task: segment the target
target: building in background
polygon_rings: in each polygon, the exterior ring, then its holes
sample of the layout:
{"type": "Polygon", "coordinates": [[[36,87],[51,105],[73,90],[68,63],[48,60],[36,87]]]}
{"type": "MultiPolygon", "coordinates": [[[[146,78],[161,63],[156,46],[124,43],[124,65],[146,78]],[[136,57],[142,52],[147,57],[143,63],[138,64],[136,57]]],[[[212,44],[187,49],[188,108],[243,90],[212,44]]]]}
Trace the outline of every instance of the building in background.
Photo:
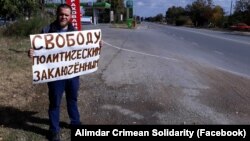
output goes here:
{"type": "MultiPolygon", "coordinates": [[[[93,0],[87,2],[87,0],[80,0],[81,10],[81,20],[83,24],[96,24],[99,22],[97,21],[102,21],[99,15],[101,13],[106,9],[110,9],[111,5],[110,3],[103,1],[105,2],[93,2],[93,0]]],[[[45,5],[47,9],[48,12],[55,14],[55,9],[58,4],[65,3],[65,0],[45,0],[45,5]]]]}

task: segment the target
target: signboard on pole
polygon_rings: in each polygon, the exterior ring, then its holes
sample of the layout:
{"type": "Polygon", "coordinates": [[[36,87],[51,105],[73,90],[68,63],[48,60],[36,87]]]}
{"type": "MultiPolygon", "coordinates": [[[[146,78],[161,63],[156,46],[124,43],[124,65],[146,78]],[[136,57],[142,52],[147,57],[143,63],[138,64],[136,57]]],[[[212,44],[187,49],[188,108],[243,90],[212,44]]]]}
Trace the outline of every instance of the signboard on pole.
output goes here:
{"type": "Polygon", "coordinates": [[[114,11],[110,11],[110,22],[113,22],[114,20],[114,11]]]}
{"type": "Polygon", "coordinates": [[[71,6],[72,10],[72,19],[71,21],[74,27],[80,31],[81,29],[81,15],[80,4],[79,0],[66,0],[66,3],[71,6]]]}
{"type": "Polygon", "coordinates": [[[120,20],[122,23],[123,19],[123,14],[121,14],[120,16],[120,20]]]}
{"type": "Polygon", "coordinates": [[[129,8],[133,8],[133,1],[131,0],[127,0],[126,3],[126,7],[129,8]]]}

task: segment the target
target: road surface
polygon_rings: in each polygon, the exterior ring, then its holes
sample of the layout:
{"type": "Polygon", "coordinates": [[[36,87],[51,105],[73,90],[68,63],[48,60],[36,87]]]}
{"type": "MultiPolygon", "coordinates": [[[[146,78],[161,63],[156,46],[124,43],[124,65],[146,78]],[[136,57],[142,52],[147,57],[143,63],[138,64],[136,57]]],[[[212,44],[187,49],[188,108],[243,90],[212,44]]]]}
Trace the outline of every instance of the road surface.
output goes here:
{"type": "Polygon", "coordinates": [[[148,23],[144,23],[135,30],[111,28],[107,25],[93,26],[84,28],[101,28],[103,33],[104,47],[103,47],[98,71],[94,74],[83,76],[81,78],[80,99],[79,104],[83,123],[88,124],[195,124],[250,124],[250,67],[249,62],[250,44],[249,36],[245,36],[235,35],[234,32],[228,32],[210,31],[202,29],[194,29],[182,27],[175,27],[148,23]]]}
{"type": "Polygon", "coordinates": [[[180,40],[180,42],[185,44],[184,46],[180,44],[179,48],[176,48],[176,51],[180,52],[180,50],[184,51],[188,55],[200,60],[207,62],[227,71],[231,72],[235,72],[237,74],[241,74],[244,76],[250,76],[250,63],[249,65],[250,58],[249,54],[250,50],[250,34],[247,36],[240,36],[240,34],[237,35],[237,32],[229,32],[213,31],[201,29],[196,29],[181,27],[177,27],[165,26],[153,24],[147,24],[146,27],[153,28],[158,31],[172,37],[176,40],[180,40]]]}

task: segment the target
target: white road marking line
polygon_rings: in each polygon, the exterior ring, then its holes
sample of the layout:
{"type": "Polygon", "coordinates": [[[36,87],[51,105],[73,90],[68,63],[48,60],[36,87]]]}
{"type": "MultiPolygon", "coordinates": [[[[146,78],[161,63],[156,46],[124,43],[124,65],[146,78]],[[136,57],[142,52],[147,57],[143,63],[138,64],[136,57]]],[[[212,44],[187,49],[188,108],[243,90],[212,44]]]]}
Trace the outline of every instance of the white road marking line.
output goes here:
{"type": "Polygon", "coordinates": [[[144,116],[141,115],[136,113],[135,112],[128,109],[126,109],[120,106],[116,105],[112,105],[106,104],[108,105],[104,105],[100,108],[108,110],[114,110],[126,116],[129,116],[138,120],[144,119],[144,116]]]}
{"type": "Polygon", "coordinates": [[[250,79],[250,76],[246,74],[241,73],[229,70],[221,67],[215,66],[216,68],[222,71],[228,72],[232,74],[233,74],[244,77],[245,78],[250,79]]]}
{"type": "Polygon", "coordinates": [[[229,41],[232,41],[238,43],[250,45],[250,42],[241,41],[233,39],[223,37],[215,35],[208,34],[200,32],[194,31],[189,30],[181,28],[171,27],[172,28],[179,30],[181,30],[194,33],[203,35],[208,36],[214,38],[215,38],[219,39],[217,38],[229,41]]]}
{"type": "Polygon", "coordinates": [[[134,53],[138,54],[143,55],[154,57],[158,58],[163,59],[174,61],[178,62],[180,60],[177,59],[166,57],[155,55],[142,52],[134,51],[135,50],[126,49],[116,46],[115,46],[104,41],[103,42],[103,43],[111,47],[121,50],[134,53]]]}

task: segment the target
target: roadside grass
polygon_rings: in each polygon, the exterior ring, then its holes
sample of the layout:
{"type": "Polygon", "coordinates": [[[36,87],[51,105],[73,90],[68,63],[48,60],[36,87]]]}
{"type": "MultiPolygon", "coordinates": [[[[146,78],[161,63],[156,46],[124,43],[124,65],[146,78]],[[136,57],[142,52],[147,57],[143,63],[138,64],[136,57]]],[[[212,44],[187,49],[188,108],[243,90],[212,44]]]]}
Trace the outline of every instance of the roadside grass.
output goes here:
{"type": "MultiPolygon", "coordinates": [[[[47,111],[48,105],[47,84],[32,85],[32,60],[28,56],[27,52],[30,47],[30,42],[29,35],[35,33],[39,33],[42,28],[53,20],[55,20],[48,15],[43,16],[45,17],[40,17],[40,13],[37,17],[32,18],[28,21],[24,20],[20,20],[20,22],[17,22],[8,26],[1,26],[0,29],[0,97],[0,141],[38,141],[45,140],[46,133],[48,129],[48,122],[47,111]]],[[[62,132],[66,138],[69,136],[68,129],[62,130],[62,132]]],[[[61,108],[65,110],[65,107],[61,108]]]]}
{"type": "Polygon", "coordinates": [[[7,134],[9,135],[5,137],[7,138],[4,138],[4,141],[40,141],[41,139],[40,137],[32,133],[28,133],[21,131],[15,131],[17,130],[13,131],[11,134],[7,134]]]}
{"type": "Polygon", "coordinates": [[[114,28],[127,28],[129,27],[125,24],[112,24],[111,27],[114,28]]]}
{"type": "Polygon", "coordinates": [[[136,29],[136,24],[134,28],[134,26],[130,27],[128,27],[128,25],[124,23],[114,23],[116,24],[111,24],[111,28],[118,28],[131,29],[136,29]]]}
{"type": "Polygon", "coordinates": [[[27,96],[32,88],[31,79],[32,81],[31,70],[31,61],[27,56],[27,50],[29,47],[28,40],[24,38],[25,39],[11,38],[1,37],[0,42],[0,62],[1,66],[0,69],[1,76],[0,80],[0,88],[1,92],[0,94],[1,100],[0,98],[1,105],[8,106],[23,107],[29,100],[29,96],[27,96]]]}
{"type": "Polygon", "coordinates": [[[32,85],[32,60],[27,57],[27,51],[30,47],[30,42],[28,37],[22,38],[6,37],[0,33],[0,87],[0,141],[4,141],[39,140],[40,136],[38,136],[34,133],[30,132],[26,132],[22,130],[22,124],[26,124],[25,121],[26,116],[20,116],[27,111],[29,111],[29,107],[32,107],[37,100],[40,99],[42,93],[47,93],[47,88],[45,84],[39,85],[32,85]],[[11,112],[14,108],[17,112],[11,112]]]}

